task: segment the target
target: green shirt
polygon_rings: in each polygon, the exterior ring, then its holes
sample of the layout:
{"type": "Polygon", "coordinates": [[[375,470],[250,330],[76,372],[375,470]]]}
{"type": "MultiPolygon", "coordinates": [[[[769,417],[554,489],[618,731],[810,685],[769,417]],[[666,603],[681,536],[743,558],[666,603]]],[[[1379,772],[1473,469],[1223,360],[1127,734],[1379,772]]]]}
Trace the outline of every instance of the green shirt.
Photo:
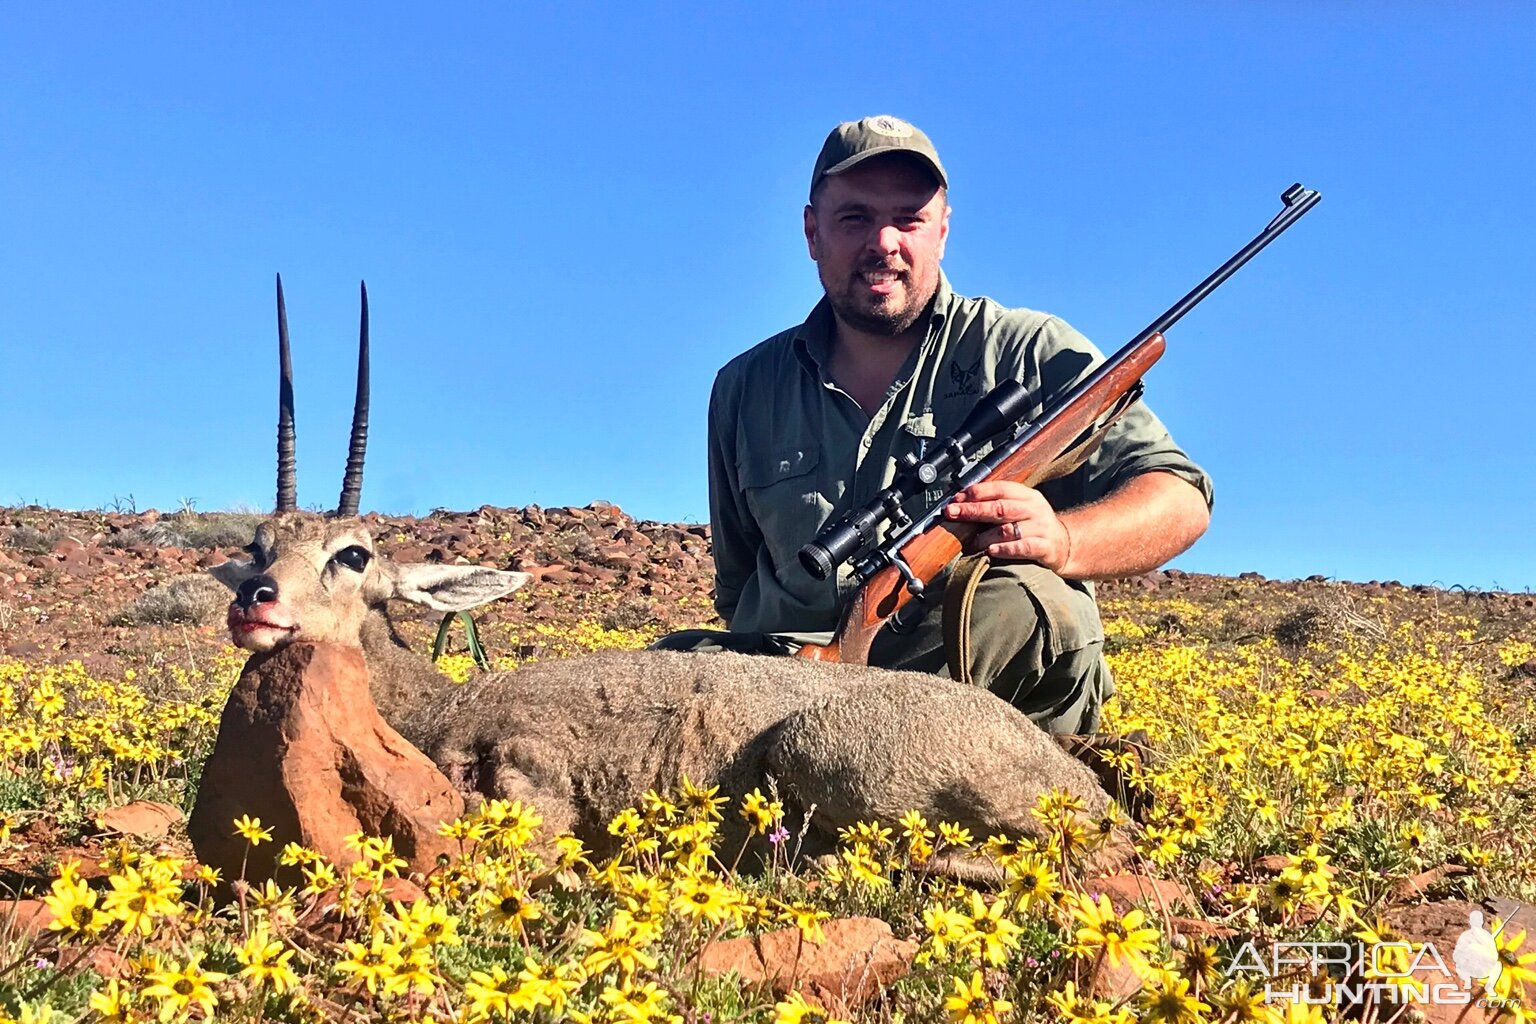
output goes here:
{"type": "MultiPolygon", "coordinates": [[[[717,610],[733,632],[799,632],[835,629],[841,603],[855,588],[846,564],[833,580],[817,581],[798,563],[797,552],[824,524],[866,503],[893,481],[899,460],[954,432],[980,397],[1009,376],[1021,382],[1036,400],[1031,417],[1104,359],[1095,346],[1060,319],[1030,310],[1004,308],[990,299],[956,296],[942,274],[924,340],[911,353],[874,415],[868,417],[855,400],[832,383],[825,370],[834,334],[834,316],[824,297],[803,324],[772,337],[732,360],[716,376],[709,407],[709,479],[717,610]]],[[[1095,500],[1136,474],[1168,471],[1200,489],[1209,504],[1213,494],[1209,477],[1176,446],[1159,419],[1139,401],[1113,426],[1099,450],[1074,473],[1039,488],[1057,511],[1095,500]]],[[[942,495],[930,489],[908,511],[942,495]]]]}

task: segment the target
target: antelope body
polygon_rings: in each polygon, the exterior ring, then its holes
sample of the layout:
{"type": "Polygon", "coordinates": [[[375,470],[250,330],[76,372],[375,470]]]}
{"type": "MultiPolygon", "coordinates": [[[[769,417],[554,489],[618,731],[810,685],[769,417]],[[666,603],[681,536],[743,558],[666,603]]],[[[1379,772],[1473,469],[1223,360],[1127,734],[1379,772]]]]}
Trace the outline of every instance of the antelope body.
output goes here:
{"type": "Polygon", "coordinates": [[[613,652],[532,664],[455,684],[402,642],[387,613],[390,600],[406,600],[443,613],[467,609],[503,596],[528,582],[527,574],[470,566],[395,563],[377,553],[368,526],[356,517],[366,422],[366,291],[353,445],[340,509],[332,515],[296,511],[293,481],[291,382],[279,280],[280,351],[283,368],[279,442],[279,511],[257,529],[247,560],[230,560],[211,571],[235,592],[228,619],[233,642],[255,653],[302,641],[360,646],[370,673],[370,691],[385,721],[430,757],[465,797],[521,799],[537,807],[551,829],[572,832],[598,853],[608,848],[607,823],[649,789],[668,790],[683,776],[737,797],[774,779],[788,808],[811,809],[808,853],[832,846],[836,829],[863,820],[893,821],[909,810],[967,826],[976,835],[1039,833],[1030,809],[1052,788],[1070,791],[1091,815],[1105,812],[1109,799],[1091,773],[1018,710],[988,692],[927,674],[719,653],[613,652]]]}

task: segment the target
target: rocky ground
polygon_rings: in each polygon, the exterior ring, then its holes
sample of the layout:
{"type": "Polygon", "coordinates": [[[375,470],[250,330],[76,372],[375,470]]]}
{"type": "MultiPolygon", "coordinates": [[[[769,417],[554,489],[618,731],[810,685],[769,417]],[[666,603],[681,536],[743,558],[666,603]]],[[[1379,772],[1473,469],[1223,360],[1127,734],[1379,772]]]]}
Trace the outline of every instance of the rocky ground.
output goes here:
{"type": "MultiPolygon", "coordinates": [[[[110,674],[155,651],[208,656],[224,648],[223,607],[228,597],[217,584],[195,582],[200,571],[241,553],[260,515],[241,513],[76,512],[30,506],[0,509],[0,653],[38,663],[80,659],[94,674],[110,674]]],[[[525,627],[565,627],[584,621],[609,629],[652,633],[677,628],[717,625],[710,602],[711,572],[709,526],[637,521],[607,502],[581,507],[482,508],[465,512],[439,510],[426,517],[365,515],[382,552],[395,559],[479,564],[530,572],[536,581],[509,600],[480,609],[475,616],[490,636],[512,636],[523,650],[494,650],[492,655],[538,655],[539,642],[525,627]]],[[[1389,603],[1412,616],[1443,606],[1515,627],[1536,619],[1536,594],[1443,590],[1388,581],[1339,584],[1320,575],[1297,581],[1270,581],[1250,572],[1231,579],[1169,570],[1099,586],[1105,602],[1174,598],[1222,616],[1231,640],[1258,633],[1306,631],[1326,610],[1366,599],[1389,603]]],[[[421,615],[420,629],[431,628],[433,616],[421,615]]]]}
{"type": "MultiPolygon", "coordinates": [[[[31,506],[0,510],[0,653],[35,662],[80,659],[93,674],[113,674],[144,652],[164,648],[208,654],[223,647],[222,608],[229,598],[217,585],[200,587],[187,578],[242,552],[261,516],[239,513],[190,514],[74,512],[31,506]]],[[[595,503],[587,507],[502,509],[487,506],[471,512],[440,511],[424,518],[365,515],[384,553],[397,560],[481,564],[533,573],[536,581],[513,599],[476,612],[482,626],[558,625],[590,620],[610,629],[655,630],[709,623],[712,618],[708,526],[636,521],[611,504],[595,503]]]]}
{"type": "MultiPolygon", "coordinates": [[[[80,660],[90,677],[115,680],[153,666],[233,668],[223,621],[229,594],[204,571],[241,552],[262,516],[243,513],[73,512],[30,506],[0,510],[0,660],[45,667],[80,660]]],[[[505,663],[605,646],[639,646],[667,629],[719,625],[710,603],[711,564],[708,526],[637,521],[609,503],[583,507],[440,511],[425,517],[365,516],[383,553],[395,559],[478,564],[532,573],[534,583],[474,614],[492,657],[505,663]]],[[[1325,653],[1352,638],[1385,638],[1395,630],[1444,636],[1491,681],[1486,695],[1493,705],[1517,709],[1516,747],[1530,749],[1530,691],[1535,671],[1536,635],[1536,595],[1449,590],[1384,581],[1345,584],[1321,577],[1272,582],[1252,573],[1219,578],[1170,570],[1100,586],[1111,652],[1197,647],[1215,658],[1258,641],[1296,655],[1284,665],[1301,668],[1308,649],[1325,653]]],[[[88,875],[101,876],[100,855],[115,834],[160,839],[187,853],[181,808],[144,799],[85,815],[73,814],[56,787],[40,801],[48,810],[21,816],[12,846],[0,856],[0,887],[18,894],[38,894],[61,860],[80,858],[88,875]]],[[[1480,905],[1455,897],[1499,888],[1470,886],[1471,867],[1437,859],[1405,862],[1389,877],[1391,892],[1379,899],[1394,927],[1448,949],[1475,908],[1536,928],[1527,908],[1490,894],[1480,905]]],[[[720,944],[711,954],[746,977],[771,977],[774,969],[740,959],[766,955],[758,938],[720,944]]],[[[1172,918],[1176,932],[1231,939],[1234,929],[1211,918],[1172,918]]],[[[400,608],[410,639],[429,646],[438,616],[400,608]]],[[[1172,883],[1136,874],[1125,908],[1158,885],[1191,906],[1199,902],[1172,883]]],[[[1489,846],[1520,846],[1518,821],[1501,818],[1485,826],[1489,846]]],[[[1238,867],[1258,878],[1283,870],[1290,858],[1274,853],[1238,867]]],[[[1372,694],[1305,691],[1320,716],[1331,701],[1368,701],[1372,694]]],[[[881,937],[854,941],[861,949],[890,943],[889,925],[858,919],[832,922],[838,928],[878,926],[881,937]]],[[[1524,781],[1506,787],[1519,802],[1531,796],[1524,781]]],[[[1142,982],[1132,977],[1112,996],[1130,995],[1142,982]]],[[[35,900],[23,898],[8,913],[36,910],[35,900]]],[[[1408,675],[1423,671],[1424,663],[1404,659],[1408,675]]],[[[1115,879],[1098,879],[1095,886],[1113,893],[1115,879]]],[[[896,958],[905,971],[915,945],[896,958]]]]}

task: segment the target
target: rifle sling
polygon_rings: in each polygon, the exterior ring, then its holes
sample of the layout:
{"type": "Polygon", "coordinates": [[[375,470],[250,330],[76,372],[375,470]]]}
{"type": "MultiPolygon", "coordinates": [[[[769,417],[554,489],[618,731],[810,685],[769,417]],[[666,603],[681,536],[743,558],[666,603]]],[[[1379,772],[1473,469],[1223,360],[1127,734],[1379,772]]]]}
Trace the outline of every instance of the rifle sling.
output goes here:
{"type": "MultiPolygon", "coordinates": [[[[991,563],[988,553],[984,551],[975,554],[958,556],[953,563],[944,596],[942,626],[949,677],[967,685],[974,685],[972,635],[973,607],[977,589],[991,563]]],[[[1122,403],[1104,421],[1087,431],[1046,468],[1038,483],[1066,476],[1078,469],[1099,446],[1107,433],[1130,403],[1122,403]]]]}

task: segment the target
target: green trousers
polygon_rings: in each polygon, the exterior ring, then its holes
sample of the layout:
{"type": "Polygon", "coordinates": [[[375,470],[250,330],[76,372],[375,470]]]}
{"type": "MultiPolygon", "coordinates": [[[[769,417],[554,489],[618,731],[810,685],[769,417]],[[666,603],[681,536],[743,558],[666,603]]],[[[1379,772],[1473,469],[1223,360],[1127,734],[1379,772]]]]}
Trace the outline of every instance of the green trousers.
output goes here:
{"type": "MultiPolygon", "coordinates": [[[[1030,563],[1009,562],[990,565],[977,590],[972,615],[972,678],[1023,712],[1049,733],[1090,734],[1098,730],[1103,703],[1114,691],[1112,675],[1103,657],[1103,631],[1093,594],[1080,584],[1068,583],[1049,570],[1030,563]]],[[[930,589],[922,618],[902,624],[887,623],[871,647],[870,665],[949,676],[942,626],[942,581],[930,589]]],[[[661,637],[653,649],[706,652],[723,650],[763,654],[794,654],[803,644],[828,642],[831,633],[735,633],[691,629],[661,637]]]]}

